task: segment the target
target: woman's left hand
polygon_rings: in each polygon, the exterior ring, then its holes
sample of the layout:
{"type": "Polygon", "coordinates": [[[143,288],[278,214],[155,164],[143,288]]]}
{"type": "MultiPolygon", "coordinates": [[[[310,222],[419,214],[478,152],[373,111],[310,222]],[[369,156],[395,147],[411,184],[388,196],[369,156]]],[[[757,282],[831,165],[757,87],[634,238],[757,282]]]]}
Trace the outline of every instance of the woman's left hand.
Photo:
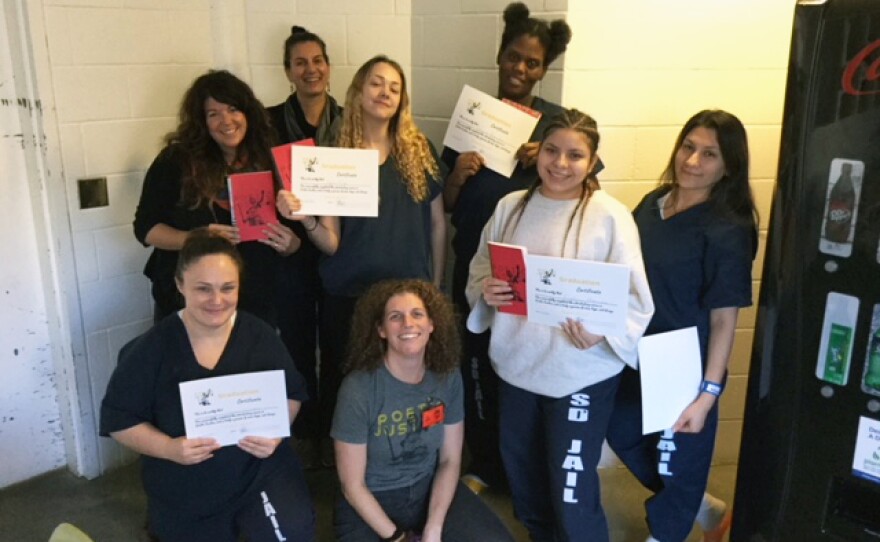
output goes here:
{"type": "Polygon", "coordinates": [[[520,146],[516,153],[516,159],[521,163],[523,168],[527,168],[530,167],[536,163],[540,144],[539,142],[529,142],[520,146]]]}
{"type": "Polygon", "coordinates": [[[561,323],[561,327],[572,343],[577,349],[585,350],[590,348],[604,339],[604,336],[590,333],[584,327],[581,322],[568,317],[565,322],[561,323]]]}
{"type": "Polygon", "coordinates": [[[270,438],[254,436],[246,436],[238,442],[238,447],[243,450],[260,459],[264,459],[272,455],[282,439],[278,438],[270,438]]]}
{"type": "Polygon", "coordinates": [[[715,397],[705,393],[701,393],[698,398],[685,408],[673,427],[673,432],[692,433],[698,433],[703,429],[706,418],[716,399],[715,397]]]}
{"type": "Polygon", "coordinates": [[[301,241],[291,229],[284,225],[279,223],[270,223],[265,226],[263,232],[267,235],[267,239],[259,239],[259,242],[269,246],[282,255],[289,255],[296,251],[299,247],[301,241]]]}

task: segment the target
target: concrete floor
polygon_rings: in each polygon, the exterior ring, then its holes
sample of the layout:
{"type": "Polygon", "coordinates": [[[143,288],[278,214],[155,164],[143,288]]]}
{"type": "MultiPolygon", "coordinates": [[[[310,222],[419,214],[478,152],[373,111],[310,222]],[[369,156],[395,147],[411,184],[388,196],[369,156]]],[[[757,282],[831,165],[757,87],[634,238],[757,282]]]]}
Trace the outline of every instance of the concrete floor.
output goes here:
{"type": "MultiPolygon", "coordinates": [[[[66,522],[74,524],[90,535],[97,542],[139,542],[147,540],[142,528],[145,515],[145,498],[141,488],[138,463],[90,481],[76,477],[65,470],[59,470],[0,491],[0,542],[46,542],[57,523],[66,522]]],[[[642,504],[648,494],[627,471],[621,468],[601,469],[603,500],[610,526],[612,542],[643,542],[647,535],[642,504]]],[[[307,476],[318,511],[319,541],[332,541],[331,517],[333,496],[336,484],[335,470],[308,471],[307,476]]],[[[714,467],[710,476],[709,491],[729,503],[732,499],[736,473],[735,466],[714,467]]],[[[526,542],[529,536],[513,517],[509,497],[497,493],[487,492],[485,499],[514,532],[518,541],[526,542]]],[[[699,529],[695,528],[687,542],[701,541],[699,529]]]]}

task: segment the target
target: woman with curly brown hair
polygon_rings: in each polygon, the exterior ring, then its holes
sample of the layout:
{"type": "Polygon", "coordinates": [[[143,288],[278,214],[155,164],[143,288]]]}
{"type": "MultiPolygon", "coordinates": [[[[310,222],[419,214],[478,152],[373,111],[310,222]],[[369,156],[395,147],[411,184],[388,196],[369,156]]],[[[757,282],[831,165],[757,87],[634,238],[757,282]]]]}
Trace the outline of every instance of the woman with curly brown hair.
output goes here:
{"type": "Polygon", "coordinates": [[[372,58],[358,69],[348,89],[341,124],[338,128],[337,147],[375,149],[379,151],[379,208],[377,217],[315,217],[296,214],[301,205],[295,195],[286,191],[279,192],[279,209],[283,216],[302,221],[310,238],[328,257],[321,262],[319,272],[325,291],[320,327],[322,350],[322,370],[319,398],[327,430],[334,409],[354,305],[367,288],[381,280],[395,278],[413,278],[441,283],[445,257],[445,221],[442,199],[443,172],[431,144],[413,121],[404,72],[397,62],[381,55],[372,58]]]}
{"type": "Polygon", "coordinates": [[[417,280],[389,280],[373,286],[358,300],[353,318],[348,373],[341,387],[332,428],[341,488],[335,507],[334,528],[338,541],[403,541],[409,532],[420,533],[422,542],[454,541],[512,541],[511,535],[483,502],[458,481],[463,437],[462,381],[457,369],[460,343],[453,307],[444,295],[430,283],[417,280]]]}
{"type": "MultiPolygon", "coordinates": [[[[265,110],[248,85],[228,71],[210,71],[197,78],[186,92],[181,105],[177,129],[165,137],[166,145],[147,171],[134,221],[135,236],[143,245],[155,247],[143,273],[152,280],[152,292],[156,304],[154,317],[157,321],[184,306],[174,281],[174,272],[179,252],[191,230],[204,225],[235,243],[239,242],[238,229],[232,225],[226,178],[231,173],[272,169],[270,150],[274,137],[265,110]]],[[[266,227],[268,238],[257,243],[243,243],[238,248],[247,266],[239,306],[274,325],[275,311],[271,289],[275,266],[281,257],[299,249],[299,240],[288,227],[278,224],[270,224],[266,227]]]]}

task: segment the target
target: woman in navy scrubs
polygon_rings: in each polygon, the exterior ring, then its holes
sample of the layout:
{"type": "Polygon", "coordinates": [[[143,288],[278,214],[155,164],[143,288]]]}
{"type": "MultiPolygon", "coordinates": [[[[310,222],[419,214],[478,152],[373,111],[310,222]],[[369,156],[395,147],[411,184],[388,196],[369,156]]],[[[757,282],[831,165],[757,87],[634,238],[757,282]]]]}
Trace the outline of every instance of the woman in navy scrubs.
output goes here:
{"type": "Polygon", "coordinates": [[[697,326],[703,363],[703,381],[699,395],[682,413],[671,430],[642,436],[639,373],[625,368],[607,436],[610,446],[644,486],[655,493],[645,502],[650,533],[648,541],[676,542],[686,539],[695,520],[700,524],[707,542],[720,541],[730,524],[728,505],[705,492],[718,422],[718,399],[725,383],[739,308],[751,305],[751,269],[757,246],[757,215],[748,179],[748,149],[745,128],[736,116],[721,110],[704,110],[691,117],[681,130],[659,187],[647,195],[633,211],[641,239],[643,257],[656,309],[645,335],[697,326]]]}

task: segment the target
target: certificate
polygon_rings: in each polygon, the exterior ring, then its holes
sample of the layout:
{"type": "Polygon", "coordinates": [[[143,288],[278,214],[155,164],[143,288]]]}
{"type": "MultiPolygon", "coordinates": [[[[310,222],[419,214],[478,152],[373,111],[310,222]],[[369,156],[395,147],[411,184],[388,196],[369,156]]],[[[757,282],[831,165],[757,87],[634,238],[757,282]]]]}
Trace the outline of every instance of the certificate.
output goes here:
{"type": "Polygon", "coordinates": [[[465,85],[460,96],[448,126],[443,142],[445,146],[462,153],[476,150],[485,159],[485,166],[506,177],[510,177],[516,165],[515,155],[520,146],[528,141],[541,115],[536,111],[511,105],[469,86],[465,85]]]}
{"type": "Polygon", "coordinates": [[[686,407],[694,401],[700,392],[700,386],[702,379],[702,367],[699,340],[696,326],[644,337],[638,342],[639,370],[641,382],[643,435],[671,429],[686,407]]]}
{"type": "Polygon", "coordinates": [[[570,318],[581,321],[590,333],[611,336],[621,336],[627,333],[626,321],[628,310],[630,267],[623,265],[581,260],[529,255],[527,259],[527,301],[529,321],[547,325],[556,326],[570,318]]]}
{"type": "Polygon", "coordinates": [[[379,152],[374,149],[350,149],[323,147],[291,146],[291,191],[301,202],[300,214],[322,216],[347,216],[374,217],[378,216],[378,190],[379,152]]]}
{"type": "Polygon", "coordinates": [[[179,384],[181,401],[187,438],[209,437],[215,439],[222,446],[235,444],[245,436],[258,436],[270,438],[290,436],[290,423],[284,371],[274,370],[202,379],[179,384]]]}

